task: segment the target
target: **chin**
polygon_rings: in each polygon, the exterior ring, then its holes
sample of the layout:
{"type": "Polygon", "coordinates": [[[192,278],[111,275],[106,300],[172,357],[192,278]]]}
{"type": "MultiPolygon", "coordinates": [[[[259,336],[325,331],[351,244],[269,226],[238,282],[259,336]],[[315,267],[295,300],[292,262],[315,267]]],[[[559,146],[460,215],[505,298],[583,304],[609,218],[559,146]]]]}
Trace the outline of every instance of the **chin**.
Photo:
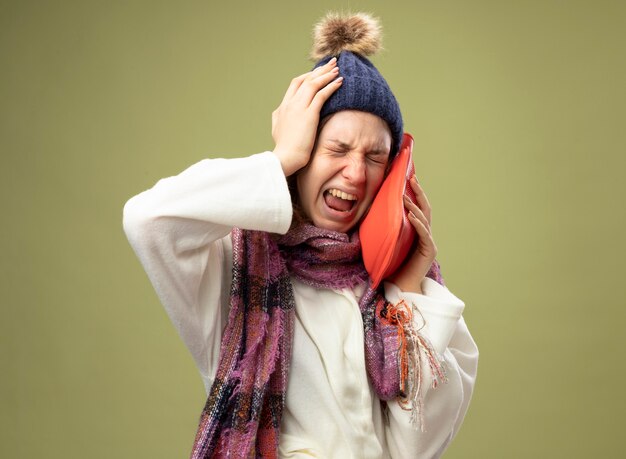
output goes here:
{"type": "Polygon", "coordinates": [[[313,223],[316,227],[324,229],[338,232],[347,233],[354,229],[358,226],[356,222],[339,222],[322,218],[317,219],[313,219],[313,223]]]}
{"type": "Polygon", "coordinates": [[[363,210],[362,203],[345,215],[338,213],[333,214],[333,211],[326,208],[323,200],[319,203],[319,207],[311,206],[311,212],[307,212],[306,206],[302,206],[302,210],[312,224],[319,228],[338,232],[347,233],[356,229],[363,217],[365,212],[363,210]]]}

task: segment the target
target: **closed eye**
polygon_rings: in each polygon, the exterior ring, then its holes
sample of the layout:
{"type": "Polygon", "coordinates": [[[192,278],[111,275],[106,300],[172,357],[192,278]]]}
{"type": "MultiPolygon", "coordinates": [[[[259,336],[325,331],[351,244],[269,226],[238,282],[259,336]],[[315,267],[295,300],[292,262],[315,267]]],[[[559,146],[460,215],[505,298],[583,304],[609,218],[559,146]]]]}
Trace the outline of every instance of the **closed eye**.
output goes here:
{"type": "Polygon", "coordinates": [[[369,155],[367,156],[368,160],[376,164],[380,164],[382,165],[386,164],[387,160],[387,155],[376,154],[374,155],[369,155]]]}
{"type": "Polygon", "coordinates": [[[349,151],[348,149],[344,149],[344,148],[334,146],[332,147],[327,147],[327,151],[334,156],[342,156],[348,153],[349,151]]]}

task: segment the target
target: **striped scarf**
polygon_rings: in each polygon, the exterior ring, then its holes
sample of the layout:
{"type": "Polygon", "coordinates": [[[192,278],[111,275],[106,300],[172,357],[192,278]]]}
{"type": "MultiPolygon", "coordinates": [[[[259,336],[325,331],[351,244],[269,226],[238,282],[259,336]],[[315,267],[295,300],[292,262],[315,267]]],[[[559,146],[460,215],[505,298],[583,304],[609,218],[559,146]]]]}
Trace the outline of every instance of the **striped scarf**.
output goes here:
{"type": "MultiPolygon", "coordinates": [[[[368,277],[362,262],[358,231],[350,235],[322,229],[302,222],[294,224],[286,235],[280,236],[263,232],[234,229],[232,233],[233,251],[233,272],[228,323],[222,338],[218,369],[202,413],[192,452],[191,459],[218,458],[277,458],[282,411],[285,403],[292,344],[295,300],[290,275],[314,287],[335,289],[352,288],[366,281],[368,277]]],[[[410,306],[403,302],[393,305],[383,298],[382,287],[376,291],[368,288],[359,303],[364,325],[364,348],[368,376],[380,400],[397,400],[403,407],[412,410],[412,419],[419,421],[421,410],[420,388],[422,359],[426,359],[433,375],[433,385],[445,378],[438,359],[427,340],[414,329],[410,306]]],[[[433,263],[429,276],[442,283],[437,263],[433,263]]]]}

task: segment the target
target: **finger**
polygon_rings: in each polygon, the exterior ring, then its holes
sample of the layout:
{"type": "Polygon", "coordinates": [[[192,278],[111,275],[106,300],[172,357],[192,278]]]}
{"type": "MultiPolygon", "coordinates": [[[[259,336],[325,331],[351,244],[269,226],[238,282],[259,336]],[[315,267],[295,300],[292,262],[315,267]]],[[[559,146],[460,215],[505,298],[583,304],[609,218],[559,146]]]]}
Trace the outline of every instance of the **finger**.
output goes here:
{"type": "Polygon", "coordinates": [[[296,93],[301,86],[304,81],[311,79],[315,77],[330,71],[337,66],[337,60],[334,56],[329,62],[312,70],[303,74],[293,78],[284,96],[282,101],[283,103],[291,99],[296,93]]]}
{"type": "Polygon", "coordinates": [[[278,109],[277,109],[272,112],[272,126],[271,131],[272,137],[275,141],[276,127],[278,116],[278,109]]]}
{"type": "Polygon", "coordinates": [[[316,93],[311,104],[311,108],[317,111],[320,111],[323,105],[334,92],[338,90],[341,86],[343,82],[343,77],[338,77],[330,82],[324,87],[316,93]]]}
{"type": "Polygon", "coordinates": [[[423,189],[419,183],[416,176],[414,174],[409,182],[416,196],[416,200],[418,205],[425,215],[430,225],[432,216],[432,211],[431,206],[427,197],[423,189]]]}
{"type": "Polygon", "coordinates": [[[334,56],[325,64],[317,67],[310,72],[310,77],[312,78],[321,74],[327,73],[337,66],[337,60],[334,56]]]}
{"type": "Polygon", "coordinates": [[[416,218],[422,222],[422,223],[427,229],[429,233],[431,232],[430,227],[430,223],[427,217],[421,209],[407,197],[405,195],[404,199],[404,203],[406,208],[410,214],[412,213],[416,218]]]}
{"type": "Polygon", "coordinates": [[[414,174],[410,181],[411,186],[416,195],[416,200],[418,205],[430,221],[430,215],[432,210],[428,199],[421,185],[417,179],[417,178],[414,174]]]}
{"type": "Polygon", "coordinates": [[[432,236],[428,231],[425,225],[413,214],[409,212],[409,218],[416,231],[418,234],[419,245],[422,252],[426,252],[432,254],[433,258],[437,255],[437,249],[432,236]]]}
{"type": "Polygon", "coordinates": [[[305,80],[314,72],[310,71],[292,79],[292,80],[283,98],[282,103],[284,103],[292,98],[305,80]]]}
{"type": "Polygon", "coordinates": [[[311,71],[307,73],[305,77],[303,82],[315,80],[317,78],[326,74],[337,71],[337,62],[336,58],[332,58],[329,62],[321,66],[317,67],[311,71]]]}
{"type": "Polygon", "coordinates": [[[294,98],[294,100],[298,100],[302,103],[309,107],[320,90],[321,90],[338,77],[339,73],[338,67],[335,67],[329,71],[307,80],[302,84],[294,98]]]}

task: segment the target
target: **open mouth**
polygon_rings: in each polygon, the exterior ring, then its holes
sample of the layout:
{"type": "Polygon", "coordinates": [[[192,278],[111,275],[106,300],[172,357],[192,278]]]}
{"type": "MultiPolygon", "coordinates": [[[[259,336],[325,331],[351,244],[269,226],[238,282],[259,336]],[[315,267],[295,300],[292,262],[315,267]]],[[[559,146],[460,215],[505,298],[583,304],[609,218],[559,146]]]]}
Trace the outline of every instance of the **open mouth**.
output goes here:
{"type": "Polygon", "coordinates": [[[324,192],[324,199],[327,206],[332,209],[336,211],[343,212],[348,212],[352,210],[357,201],[357,196],[341,191],[337,189],[332,188],[324,192]]]}

